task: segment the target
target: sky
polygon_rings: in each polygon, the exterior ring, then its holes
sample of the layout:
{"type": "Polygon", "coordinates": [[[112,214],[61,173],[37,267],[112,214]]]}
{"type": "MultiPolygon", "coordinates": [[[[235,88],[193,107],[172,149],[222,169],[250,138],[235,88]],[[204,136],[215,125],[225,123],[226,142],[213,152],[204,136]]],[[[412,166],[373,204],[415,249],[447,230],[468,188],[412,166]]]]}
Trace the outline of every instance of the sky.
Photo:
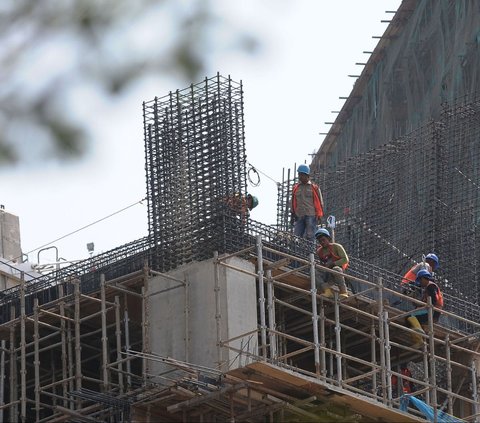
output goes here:
{"type": "MultiPolygon", "coordinates": [[[[356,80],[348,75],[359,75],[363,67],[355,63],[364,63],[379,40],[372,37],[382,35],[389,24],[380,21],[392,19],[393,14],[385,12],[397,10],[402,0],[241,0],[211,0],[219,25],[211,30],[210,42],[217,46],[205,52],[206,77],[222,74],[244,84],[245,136],[247,159],[260,173],[260,184],[256,187],[249,186],[248,190],[259,198],[259,206],[252,211],[251,218],[266,224],[276,224],[276,182],[282,180],[282,171],[304,162],[310,163],[312,154],[319,148],[329,127],[326,123],[334,120],[344,101],[338,97],[348,97],[356,80]],[[227,30],[231,26],[254,35],[258,43],[255,53],[247,54],[229,46],[227,30]]],[[[190,85],[169,74],[147,79],[137,84],[121,97],[111,101],[92,91],[73,92],[72,99],[64,104],[78,120],[84,122],[91,134],[91,148],[83,158],[63,164],[54,162],[38,163],[34,166],[17,166],[0,169],[0,202],[7,212],[19,216],[22,250],[31,262],[49,263],[59,258],[68,262],[89,257],[86,244],[95,243],[94,254],[104,252],[148,235],[146,197],[142,102],[190,85]]]]}

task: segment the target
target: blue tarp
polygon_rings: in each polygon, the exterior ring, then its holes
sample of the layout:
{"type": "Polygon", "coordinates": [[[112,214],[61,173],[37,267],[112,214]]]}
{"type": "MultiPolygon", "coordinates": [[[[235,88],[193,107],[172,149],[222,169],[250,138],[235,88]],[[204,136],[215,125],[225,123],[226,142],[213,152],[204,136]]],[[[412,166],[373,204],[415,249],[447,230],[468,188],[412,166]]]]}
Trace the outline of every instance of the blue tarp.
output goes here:
{"type": "MultiPolygon", "coordinates": [[[[434,411],[432,407],[428,405],[424,402],[413,396],[406,394],[401,397],[400,402],[400,410],[407,412],[408,403],[411,402],[417,409],[423,413],[427,420],[434,422],[434,411]]],[[[462,419],[458,419],[442,411],[437,411],[437,422],[442,423],[461,423],[462,419]]]]}

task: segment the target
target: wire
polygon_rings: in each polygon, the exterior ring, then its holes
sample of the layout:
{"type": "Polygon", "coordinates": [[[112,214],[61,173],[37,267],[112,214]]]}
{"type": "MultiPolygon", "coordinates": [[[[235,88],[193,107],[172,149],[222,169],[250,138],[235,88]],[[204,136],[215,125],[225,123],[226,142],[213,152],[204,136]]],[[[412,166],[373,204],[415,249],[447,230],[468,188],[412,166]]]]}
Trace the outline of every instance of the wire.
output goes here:
{"type": "Polygon", "coordinates": [[[247,176],[250,183],[255,187],[259,185],[260,183],[260,178],[259,173],[263,175],[269,179],[273,182],[278,186],[282,185],[277,181],[268,175],[257,168],[249,162],[247,160],[247,163],[250,167],[247,172],[247,176]],[[258,181],[255,183],[251,180],[250,173],[252,171],[257,175],[258,181]]]}
{"type": "Polygon", "coordinates": [[[31,250],[26,253],[22,253],[22,256],[17,257],[10,260],[6,263],[12,262],[19,258],[20,258],[24,255],[27,255],[50,245],[67,237],[77,233],[85,229],[103,221],[116,215],[138,204],[143,204],[143,201],[147,199],[146,197],[110,214],[93,222],[64,235],[41,246],[31,250]]]}

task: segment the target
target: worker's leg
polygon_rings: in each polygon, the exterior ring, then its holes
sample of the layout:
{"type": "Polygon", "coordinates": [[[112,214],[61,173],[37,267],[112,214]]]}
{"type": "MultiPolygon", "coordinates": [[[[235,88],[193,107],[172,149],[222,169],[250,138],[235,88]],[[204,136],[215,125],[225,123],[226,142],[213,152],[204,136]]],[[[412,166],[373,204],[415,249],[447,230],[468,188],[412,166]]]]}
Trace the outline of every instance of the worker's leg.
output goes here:
{"type": "Polygon", "coordinates": [[[299,237],[303,237],[305,232],[305,224],[306,216],[301,216],[303,217],[299,217],[295,222],[294,229],[294,235],[298,236],[299,237]]]}
{"type": "Polygon", "coordinates": [[[416,348],[422,345],[423,343],[423,338],[421,334],[425,333],[421,325],[416,316],[411,315],[411,316],[406,319],[409,327],[415,330],[418,333],[411,334],[411,336],[413,343],[412,348],[416,348]]]}
{"type": "MultiPolygon", "coordinates": [[[[340,297],[346,298],[348,295],[345,279],[343,275],[342,276],[338,275],[332,275],[336,285],[338,284],[340,297]]],[[[339,266],[335,266],[331,269],[344,274],[343,269],[339,266]]]]}
{"type": "Polygon", "coordinates": [[[320,294],[328,298],[333,298],[334,295],[332,290],[330,281],[332,280],[331,275],[330,273],[326,272],[317,272],[316,279],[316,284],[319,289],[320,294]]]}
{"type": "Polygon", "coordinates": [[[314,241],[315,239],[315,233],[317,229],[317,218],[314,216],[305,216],[305,237],[307,240],[314,241]]]}

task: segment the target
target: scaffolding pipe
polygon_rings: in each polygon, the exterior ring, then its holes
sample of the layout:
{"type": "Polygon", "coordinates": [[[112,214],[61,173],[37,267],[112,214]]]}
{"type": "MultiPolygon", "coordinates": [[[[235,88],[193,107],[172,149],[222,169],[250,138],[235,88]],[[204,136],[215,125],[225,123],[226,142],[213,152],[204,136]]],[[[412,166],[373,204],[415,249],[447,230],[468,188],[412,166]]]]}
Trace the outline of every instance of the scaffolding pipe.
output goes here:
{"type": "Polygon", "coordinates": [[[382,400],[385,405],[387,402],[387,388],[386,390],[387,383],[385,349],[385,333],[384,331],[386,322],[384,322],[383,305],[383,282],[382,278],[378,278],[378,298],[377,302],[378,306],[378,310],[377,314],[379,322],[378,321],[379,333],[379,352],[380,356],[381,376],[382,400]]]}
{"type": "Polygon", "coordinates": [[[22,423],[26,421],[26,404],[27,400],[26,385],[26,356],[25,358],[26,350],[26,319],[25,296],[25,279],[24,274],[25,273],[21,272],[20,297],[20,315],[21,319],[20,330],[20,345],[21,355],[20,359],[21,363],[20,372],[20,391],[21,389],[20,404],[21,408],[20,417],[22,423]]]}
{"type": "Polygon", "coordinates": [[[266,271],[267,287],[267,305],[269,324],[269,333],[270,353],[270,357],[273,361],[277,359],[277,343],[275,331],[276,331],[275,312],[274,287],[272,277],[272,273],[270,269],[266,271]]]}
{"type": "MultiPolygon", "coordinates": [[[[124,294],[124,318],[125,340],[125,351],[129,351],[131,347],[130,342],[129,319],[128,307],[127,303],[127,294],[124,294]]],[[[129,359],[126,363],[127,381],[127,391],[132,386],[131,383],[131,363],[129,359]]]]}
{"type": "Polygon", "coordinates": [[[392,375],[391,364],[391,358],[390,354],[391,350],[390,341],[390,334],[388,320],[388,311],[385,310],[383,313],[383,321],[385,325],[384,333],[385,343],[385,357],[386,373],[387,395],[387,402],[391,407],[392,403],[392,386],[391,379],[392,375]]]}
{"type": "MultiPolygon", "coordinates": [[[[5,364],[6,346],[6,342],[5,340],[1,340],[0,363],[0,407],[2,407],[5,403],[5,364]]],[[[0,421],[4,421],[3,414],[3,409],[4,408],[0,408],[0,421]]]]}
{"type": "Polygon", "coordinates": [[[121,354],[122,349],[121,338],[122,333],[121,330],[120,302],[119,295],[114,297],[115,307],[115,326],[116,348],[116,359],[117,363],[116,363],[118,370],[118,383],[120,395],[124,393],[123,374],[122,375],[123,369],[123,362],[121,354]]]}
{"type": "Polygon", "coordinates": [[[477,372],[475,360],[472,360],[471,365],[472,390],[473,408],[473,413],[475,417],[475,423],[478,423],[480,419],[479,410],[479,406],[478,387],[477,382],[478,384],[477,372]]]}
{"type": "MultiPolygon", "coordinates": [[[[335,334],[336,352],[341,354],[341,329],[340,322],[339,303],[339,299],[337,291],[335,291],[334,305],[335,321],[335,334]]],[[[339,386],[342,386],[342,357],[340,354],[336,354],[337,378],[337,382],[339,386]]]]}
{"type": "MultiPolygon", "coordinates": [[[[35,407],[35,411],[36,421],[40,421],[40,368],[39,345],[39,327],[38,323],[39,315],[39,305],[38,298],[34,298],[34,332],[33,336],[34,340],[34,372],[35,378],[34,387],[35,407]]],[[[52,375],[54,375],[55,371],[52,371],[52,375]]]]}
{"type": "MultiPolygon", "coordinates": [[[[376,337],[375,326],[375,322],[373,319],[371,322],[371,342],[370,346],[371,352],[371,359],[372,365],[377,365],[376,350],[376,337]]],[[[376,394],[377,392],[377,372],[375,372],[372,376],[372,393],[376,394]]]]}
{"type": "Polygon", "coordinates": [[[323,300],[324,299],[320,298],[320,358],[321,374],[324,379],[327,375],[326,362],[326,355],[325,350],[326,346],[325,339],[325,313],[323,300]]]}
{"type": "MultiPolygon", "coordinates": [[[[74,321],[75,340],[74,338],[75,346],[75,389],[79,392],[82,388],[82,373],[81,350],[81,342],[80,344],[81,332],[80,322],[81,318],[80,299],[81,294],[80,291],[80,281],[75,279],[74,284],[74,302],[75,300],[74,309],[74,321]]],[[[81,408],[81,399],[77,399],[77,408],[81,408]]]]}
{"type": "Polygon", "coordinates": [[[315,259],[314,254],[310,252],[309,256],[310,266],[311,299],[312,307],[312,324],[313,332],[314,354],[315,370],[317,374],[320,374],[320,361],[319,350],[318,327],[318,322],[317,299],[315,259]]]}
{"type": "Polygon", "coordinates": [[[434,327],[432,301],[430,296],[427,297],[428,313],[428,327],[429,349],[429,359],[430,367],[429,369],[431,377],[430,376],[431,392],[431,399],[432,403],[431,405],[433,408],[434,420],[436,423],[438,416],[438,403],[437,396],[436,365],[435,348],[434,327]]]}
{"type": "MultiPolygon", "coordinates": [[[[67,358],[67,348],[65,312],[64,289],[64,285],[60,284],[58,287],[60,300],[59,303],[60,325],[61,339],[61,354],[62,376],[62,394],[63,398],[67,397],[68,386],[66,381],[68,377],[67,358]]],[[[64,399],[63,404],[64,407],[68,407],[69,403],[64,399]]]]}
{"type": "Polygon", "coordinates": [[[100,287],[101,309],[101,328],[102,336],[101,334],[102,356],[102,380],[103,392],[108,392],[109,388],[108,377],[108,341],[106,323],[107,318],[106,313],[107,313],[106,308],[105,278],[105,276],[103,273],[100,276],[100,287]]]}
{"type": "Polygon", "coordinates": [[[266,350],[266,325],[265,306],[264,279],[263,263],[262,246],[262,242],[261,235],[257,235],[256,239],[257,253],[257,262],[258,272],[257,270],[258,277],[259,297],[258,301],[259,305],[260,313],[261,347],[263,359],[266,360],[267,355],[266,350]]]}
{"type": "Polygon", "coordinates": [[[190,329],[190,284],[186,275],[184,281],[185,302],[184,306],[185,322],[185,360],[187,363],[190,359],[190,335],[189,337],[190,329]]]}
{"type": "Polygon", "coordinates": [[[221,316],[220,293],[220,285],[219,278],[220,280],[219,269],[219,256],[217,250],[214,253],[214,283],[215,305],[215,313],[216,335],[217,359],[217,366],[220,371],[224,367],[223,359],[222,341],[221,328],[221,316]]]}

